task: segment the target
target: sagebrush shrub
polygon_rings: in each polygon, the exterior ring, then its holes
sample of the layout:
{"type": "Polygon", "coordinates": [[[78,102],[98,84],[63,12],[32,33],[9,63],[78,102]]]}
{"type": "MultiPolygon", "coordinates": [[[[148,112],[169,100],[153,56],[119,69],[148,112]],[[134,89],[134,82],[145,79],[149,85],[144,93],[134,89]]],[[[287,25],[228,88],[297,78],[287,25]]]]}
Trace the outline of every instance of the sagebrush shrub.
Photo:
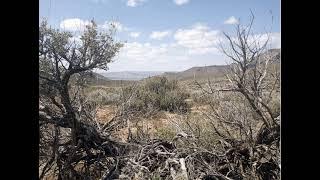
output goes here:
{"type": "Polygon", "coordinates": [[[133,109],[137,111],[144,111],[152,109],[155,110],[161,110],[173,112],[187,112],[189,108],[188,104],[184,101],[190,97],[188,93],[182,91],[179,86],[177,81],[172,80],[172,81],[164,77],[156,77],[148,79],[139,86],[135,88],[131,87],[124,88],[122,92],[123,96],[123,99],[125,99],[131,95],[133,96],[130,104],[128,108],[133,109]]]}
{"type": "Polygon", "coordinates": [[[89,101],[93,101],[101,105],[104,105],[113,104],[119,101],[120,97],[120,95],[115,93],[107,92],[106,91],[102,89],[97,89],[99,90],[93,90],[92,92],[88,93],[87,97],[89,101]]]}

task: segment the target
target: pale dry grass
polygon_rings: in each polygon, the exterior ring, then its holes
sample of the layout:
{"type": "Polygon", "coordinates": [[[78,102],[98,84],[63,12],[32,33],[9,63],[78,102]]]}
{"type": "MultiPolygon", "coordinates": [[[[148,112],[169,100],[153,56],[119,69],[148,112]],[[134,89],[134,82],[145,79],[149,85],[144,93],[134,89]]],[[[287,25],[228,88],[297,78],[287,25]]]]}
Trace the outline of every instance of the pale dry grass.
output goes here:
{"type": "Polygon", "coordinates": [[[98,122],[102,123],[106,123],[108,122],[115,116],[116,112],[116,106],[112,105],[106,105],[99,107],[97,111],[97,116],[96,114],[98,122]]]}

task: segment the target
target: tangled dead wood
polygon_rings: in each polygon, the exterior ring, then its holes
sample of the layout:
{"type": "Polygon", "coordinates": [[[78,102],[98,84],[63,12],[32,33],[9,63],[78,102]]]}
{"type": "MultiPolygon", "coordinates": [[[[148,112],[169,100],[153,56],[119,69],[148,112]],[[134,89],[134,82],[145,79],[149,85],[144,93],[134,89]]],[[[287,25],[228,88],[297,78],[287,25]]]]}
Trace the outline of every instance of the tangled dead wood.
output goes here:
{"type": "Polygon", "coordinates": [[[280,168],[278,140],[268,141],[268,144],[263,143],[252,146],[243,142],[232,140],[221,140],[215,150],[211,151],[195,146],[184,146],[180,147],[174,142],[166,141],[160,139],[156,139],[145,142],[141,142],[138,144],[120,143],[110,140],[105,140],[105,142],[99,145],[80,143],[77,146],[67,145],[60,146],[56,153],[57,165],[50,164],[45,166],[57,166],[59,179],[133,179],[190,179],[280,179],[279,174],[280,168]]]}
{"type": "Polygon", "coordinates": [[[205,149],[197,147],[177,147],[174,142],[170,142],[161,140],[153,140],[140,147],[139,150],[133,157],[126,159],[127,165],[121,169],[120,179],[152,179],[157,177],[161,179],[279,179],[279,173],[280,169],[279,160],[279,153],[276,140],[267,144],[257,144],[253,147],[243,142],[229,141],[220,140],[220,147],[215,151],[209,151],[205,149]]]}

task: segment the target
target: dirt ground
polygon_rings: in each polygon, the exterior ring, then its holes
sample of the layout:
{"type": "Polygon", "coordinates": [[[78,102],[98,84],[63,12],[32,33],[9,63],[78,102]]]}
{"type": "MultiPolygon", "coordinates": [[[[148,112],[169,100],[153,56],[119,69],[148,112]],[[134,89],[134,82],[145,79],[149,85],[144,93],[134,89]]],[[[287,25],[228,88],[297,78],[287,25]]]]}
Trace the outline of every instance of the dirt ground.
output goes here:
{"type": "MultiPolygon", "coordinates": [[[[138,128],[139,129],[148,134],[149,134],[150,138],[155,138],[156,135],[159,129],[175,129],[175,125],[176,121],[178,121],[183,118],[183,115],[179,115],[179,114],[162,111],[161,111],[159,112],[158,112],[154,115],[150,117],[146,118],[136,117],[138,118],[129,120],[128,125],[125,127],[119,129],[113,134],[115,137],[123,142],[126,142],[128,138],[129,134],[129,128],[133,134],[137,133],[138,128]]],[[[110,105],[105,105],[98,109],[97,114],[97,120],[102,123],[106,123],[108,122],[115,116],[116,112],[116,106],[110,105]]],[[[190,113],[198,115],[200,115],[202,111],[206,110],[209,107],[205,106],[195,106],[191,108],[191,112],[190,113]]],[[[177,132],[180,129],[176,129],[177,132]]]]}

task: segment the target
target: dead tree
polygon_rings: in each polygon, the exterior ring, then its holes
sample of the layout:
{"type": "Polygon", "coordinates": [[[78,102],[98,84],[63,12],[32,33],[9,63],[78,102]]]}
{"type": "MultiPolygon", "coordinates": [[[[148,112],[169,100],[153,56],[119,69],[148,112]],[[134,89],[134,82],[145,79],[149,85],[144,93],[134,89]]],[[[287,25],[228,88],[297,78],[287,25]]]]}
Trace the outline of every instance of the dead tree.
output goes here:
{"type": "MultiPolygon", "coordinates": [[[[232,37],[226,33],[224,33],[227,45],[221,44],[221,51],[233,62],[230,66],[230,73],[226,74],[231,86],[231,91],[235,91],[240,93],[243,95],[254,111],[260,118],[263,122],[263,127],[261,131],[265,130],[272,131],[274,130],[279,131],[279,124],[276,120],[276,118],[267,102],[268,97],[265,95],[268,90],[271,94],[274,89],[265,89],[266,84],[272,84],[279,79],[278,78],[272,79],[268,78],[268,73],[270,73],[270,65],[275,58],[272,53],[268,48],[270,38],[270,34],[256,35],[252,33],[252,27],[254,20],[254,15],[252,14],[249,25],[244,26],[240,24],[235,25],[236,37],[232,37]],[[263,40],[262,36],[266,36],[267,36],[266,40],[263,40]]],[[[258,134],[258,138],[260,138],[258,134]]]]}
{"type": "MultiPolygon", "coordinates": [[[[220,42],[220,48],[223,54],[227,56],[230,60],[229,68],[226,72],[226,82],[222,87],[218,87],[209,80],[206,88],[198,82],[196,83],[204,92],[212,97],[213,101],[209,103],[211,109],[210,113],[204,113],[206,118],[210,120],[214,131],[217,135],[221,137],[222,142],[229,144],[224,151],[234,150],[240,154],[244,150],[248,152],[245,158],[249,168],[247,171],[251,176],[260,179],[279,179],[279,160],[280,126],[279,115],[272,110],[270,100],[276,93],[279,88],[279,72],[276,65],[280,59],[279,54],[269,49],[270,33],[258,35],[252,32],[252,28],[254,20],[254,15],[252,14],[248,25],[238,24],[235,25],[235,31],[234,36],[224,32],[225,41],[220,42]],[[264,156],[270,158],[267,160],[263,159],[264,156]],[[238,130],[240,135],[236,137],[238,130]],[[261,148],[266,150],[261,151],[261,148]]],[[[244,160],[239,161],[244,165],[244,160]]]]}
{"type": "MultiPolygon", "coordinates": [[[[272,63],[277,60],[275,54],[271,52],[268,48],[270,37],[270,33],[257,35],[252,32],[252,27],[254,20],[254,15],[252,14],[249,25],[235,24],[235,36],[232,36],[224,32],[225,41],[220,43],[220,48],[224,55],[226,55],[231,61],[229,68],[226,73],[226,75],[228,82],[228,87],[219,89],[212,87],[212,84],[209,80],[209,89],[203,92],[211,94],[222,92],[233,92],[240,93],[246,100],[256,116],[256,120],[261,120],[263,123],[259,134],[256,141],[261,141],[260,136],[266,131],[271,132],[275,130],[279,136],[279,123],[276,119],[278,115],[273,113],[269,104],[270,99],[279,84],[279,72],[272,73],[270,69],[272,63]]],[[[215,112],[217,119],[222,117],[216,112],[215,112]]],[[[196,84],[203,89],[205,89],[198,83],[196,84]]]]}
{"type": "Polygon", "coordinates": [[[41,176],[42,178],[55,161],[59,174],[59,179],[74,178],[78,176],[77,172],[73,169],[76,163],[85,159],[87,164],[84,166],[90,166],[88,159],[100,156],[90,151],[91,148],[95,149],[104,154],[111,156],[117,154],[117,150],[112,147],[112,141],[108,138],[103,129],[99,129],[92,123],[90,123],[90,112],[87,104],[83,103],[83,99],[80,97],[81,89],[79,83],[84,74],[90,72],[94,69],[108,69],[108,65],[117,54],[122,46],[122,43],[115,41],[114,37],[115,28],[112,26],[108,32],[97,32],[97,25],[93,21],[87,26],[80,39],[76,41],[70,32],[63,32],[48,27],[45,21],[39,26],[39,92],[40,96],[39,101],[40,105],[39,114],[39,118],[40,128],[49,125],[55,129],[60,128],[71,130],[71,138],[66,138],[65,142],[58,138],[60,131],[55,130],[54,140],[51,142],[52,156],[44,167],[41,176]],[[76,79],[76,82],[70,83],[71,79],[76,79]],[[65,170],[66,173],[61,173],[65,170]]]}

